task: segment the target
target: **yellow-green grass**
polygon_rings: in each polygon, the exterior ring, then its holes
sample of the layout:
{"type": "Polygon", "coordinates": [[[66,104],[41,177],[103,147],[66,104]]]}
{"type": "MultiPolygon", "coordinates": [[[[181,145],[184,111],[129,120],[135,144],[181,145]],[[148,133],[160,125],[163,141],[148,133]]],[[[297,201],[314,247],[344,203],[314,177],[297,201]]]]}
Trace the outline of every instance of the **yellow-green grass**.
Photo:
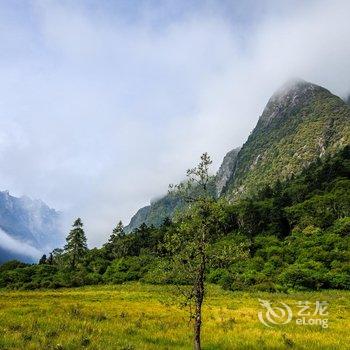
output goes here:
{"type": "MultiPolygon", "coordinates": [[[[188,318],[188,311],[179,307],[180,299],[173,296],[174,286],[155,286],[136,283],[122,285],[89,287],[43,291],[0,291],[0,349],[104,349],[192,349],[192,328],[188,318]]],[[[204,349],[350,349],[350,292],[340,291],[308,292],[285,294],[227,292],[216,286],[209,286],[205,301],[202,339],[204,349]],[[323,328],[319,325],[295,325],[295,315],[290,323],[269,328],[259,322],[257,312],[262,309],[257,298],[269,300],[274,304],[282,301],[291,306],[295,314],[297,310],[296,301],[327,301],[329,305],[329,328],[323,328]]]]}

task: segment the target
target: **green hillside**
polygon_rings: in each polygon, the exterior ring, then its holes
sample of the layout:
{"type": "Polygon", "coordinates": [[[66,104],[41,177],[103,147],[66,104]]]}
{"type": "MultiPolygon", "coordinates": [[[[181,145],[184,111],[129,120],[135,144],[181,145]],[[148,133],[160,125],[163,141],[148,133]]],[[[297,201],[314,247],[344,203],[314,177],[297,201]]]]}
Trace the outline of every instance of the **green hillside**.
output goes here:
{"type": "Polygon", "coordinates": [[[299,173],[313,162],[329,153],[334,153],[346,145],[350,144],[350,108],[343,100],[321,87],[304,81],[299,80],[290,82],[285,85],[272,96],[259,120],[257,125],[239,153],[234,170],[224,192],[226,196],[232,199],[248,193],[253,193],[264,185],[289,178],[294,174],[299,173]]]}
{"type": "MultiPolygon", "coordinates": [[[[322,87],[300,80],[293,80],[281,87],[269,100],[256,126],[243,147],[232,150],[225,156],[214,180],[215,191],[217,195],[233,200],[251,195],[258,191],[267,184],[272,184],[279,180],[285,180],[307,168],[312,163],[329,154],[333,154],[350,143],[350,107],[341,99],[322,87]]],[[[139,210],[133,217],[127,227],[129,232],[143,224],[159,226],[167,217],[172,218],[177,210],[183,205],[177,198],[166,195],[164,197],[139,210]]]]}
{"type": "MultiPolygon", "coordinates": [[[[240,199],[231,204],[224,198],[213,202],[208,209],[209,222],[215,225],[215,231],[207,249],[215,258],[209,261],[205,273],[207,281],[231,290],[256,290],[275,291],[329,289],[350,289],[350,148],[348,146],[334,155],[328,154],[291,179],[278,183],[274,186],[265,186],[249,198],[240,199]]],[[[102,248],[87,250],[76,258],[76,264],[73,269],[70,263],[71,255],[68,249],[53,252],[52,258],[37,265],[28,265],[14,262],[10,262],[0,266],[0,287],[15,289],[32,289],[48,287],[53,288],[105,283],[123,283],[127,281],[136,280],[158,284],[179,284],[187,283],[188,279],[172,262],[173,254],[168,245],[170,237],[190,237],[196,229],[190,229],[196,221],[190,208],[172,221],[167,220],[159,227],[143,225],[127,234],[117,230],[102,248]]]]}

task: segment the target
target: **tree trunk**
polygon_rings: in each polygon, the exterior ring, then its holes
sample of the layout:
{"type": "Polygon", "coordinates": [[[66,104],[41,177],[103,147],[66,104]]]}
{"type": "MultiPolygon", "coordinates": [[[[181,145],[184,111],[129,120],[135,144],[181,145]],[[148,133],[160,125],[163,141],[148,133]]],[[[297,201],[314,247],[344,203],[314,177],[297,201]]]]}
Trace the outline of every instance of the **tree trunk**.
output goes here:
{"type": "Polygon", "coordinates": [[[195,305],[194,336],[194,350],[201,350],[201,335],[202,313],[202,305],[204,297],[204,280],[205,268],[206,258],[204,250],[202,245],[201,250],[201,262],[198,271],[197,279],[195,289],[195,305]]]}
{"type": "Polygon", "coordinates": [[[202,323],[201,316],[201,304],[196,304],[195,318],[194,327],[194,349],[197,350],[201,350],[201,321],[202,323]]]}

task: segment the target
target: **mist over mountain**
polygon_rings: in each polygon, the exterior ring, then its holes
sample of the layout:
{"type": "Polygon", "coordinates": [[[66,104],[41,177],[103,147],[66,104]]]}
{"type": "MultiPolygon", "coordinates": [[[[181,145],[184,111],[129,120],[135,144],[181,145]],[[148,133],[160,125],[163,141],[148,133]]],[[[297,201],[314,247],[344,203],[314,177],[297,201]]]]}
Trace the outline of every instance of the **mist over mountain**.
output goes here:
{"type": "Polygon", "coordinates": [[[237,156],[236,165],[232,172],[231,177],[225,189],[225,195],[232,199],[238,196],[253,192],[265,185],[273,183],[279,180],[284,180],[299,173],[313,162],[329,153],[334,153],[341,148],[350,143],[350,110],[348,105],[340,98],[321,86],[299,79],[289,81],[274,93],[268,102],[256,126],[250,135],[237,156]]]}
{"type": "MultiPolygon", "coordinates": [[[[283,181],[299,173],[318,159],[335,152],[350,143],[350,108],[342,99],[320,86],[305,81],[301,79],[294,79],[288,81],[271,96],[256,126],[242,147],[234,149],[227,153],[215,177],[215,186],[217,195],[226,197],[232,201],[240,197],[245,196],[257,191],[266,185],[272,185],[279,180],[283,181]]],[[[143,224],[159,226],[166,217],[172,217],[176,209],[181,206],[179,200],[168,195],[139,210],[132,218],[127,228],[131,230],[143,224]]]]}
{"type": "Polygon", "coordinates": [[[0,15],[2,25],[1,60],[0,156],[2,167],[0,174],[0,188],[42,199],[63,211],[67,217],[66,233],[76,216],[83,218],[90,246],[104,244],[117,221],[127,222],[139,208],[149,203],[149,199],[166,193],[168,183],[181,181],[184,170],[195,164],[200,154],[205,150],[212,156],[214,169],[218,169],[223,156],[230,150],[243,145],[273,91],[290,77],[299,76],[326,87],[343,98],[349,94],[350,59],[349,22],[350,2],[346,0],[290,1],[265,0],[261,1],[168,1],[158,2],[145,0],[146,6],[130,1],[2,1],[0,15]]]}
{"type": "Polygon", "coordinates": [[[349,106],[350,104],[350,93],[347,98],[346,97],[345,101],[349,106]]]}
{"type": "Polygon", "coordinates": [[[25,196],[18,198],[10,195],[8,191],[0,191],[0,263],[10,259],[19,259],[25,261],[35,261],[41,254],[62,244],[63,240],[61,224],[61,214],[48,206],[40,200],[34,200],[25,196]]]}
{"type": "MultiPolygon", "coordinates": [[[[324,88],[300,79],[295,79],[287,82],[271,96],[256,126],[242,147],[236,148],[227,153],[214,179],[213,190],[217,196],[225,196],[231,200],[248,195],[267,184],[272,184],[279,180],[283,180],[299,173],[313,162],[329,153],[333,153],[350,142],[350,108],[344,101],[324,88]]],[[[26,197],[15,198],[6,191],[2,191],[0,195],[0,262],[14,258],[30,261],[39,257],[41,253],[63,244],[60,213],[48,207],[44,202],[26,197]]],[[[184,204],[174,196],[165,195],[137,211],[126,228],[129,232],[143,224],[158,226],[168,217],[172,217],[184,204]]]]}

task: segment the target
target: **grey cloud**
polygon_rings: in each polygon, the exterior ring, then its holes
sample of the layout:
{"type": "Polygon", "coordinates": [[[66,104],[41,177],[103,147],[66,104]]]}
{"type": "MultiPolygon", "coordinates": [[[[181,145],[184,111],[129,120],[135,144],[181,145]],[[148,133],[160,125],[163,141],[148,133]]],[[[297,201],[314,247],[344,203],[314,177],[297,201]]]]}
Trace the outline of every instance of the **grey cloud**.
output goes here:
{"type": "Polygon", "coordinates": [[[235,2],[206,1],[205,6],[192,6],[180,16],[166,16],[180,11],[169,3],[161,12],[149,3],[138,10],[137,19],[124,20],[122,11],[107,15],[104,11],[87,11],[80,2],[34,2],[33,13],[34,26],[12,18],[2,21],[5,28],[0,37],[0,50],[8,55],[0,60],[0,158],[2,165],[0,185],[16,195],[26,194],[43,200],[66,213],[66,229],[75,216],[83,217],[91,245],[102,244],[119,218],[127,221],[138,208],[167,190],[167,184],[181,180],[185,169],[193,165],[204,150],[213,156],[216,169],[227,151],[242,144],[254,126],[272,92],[288,78],[297,76],[325,86],[337,94],[344,95],[349,91],[350,55],[350,24],[348,20],[349,1],[328,1],[266,1],[267,11],[260,17],[253,1],[248,3],[247,8],[235,2]]]}

